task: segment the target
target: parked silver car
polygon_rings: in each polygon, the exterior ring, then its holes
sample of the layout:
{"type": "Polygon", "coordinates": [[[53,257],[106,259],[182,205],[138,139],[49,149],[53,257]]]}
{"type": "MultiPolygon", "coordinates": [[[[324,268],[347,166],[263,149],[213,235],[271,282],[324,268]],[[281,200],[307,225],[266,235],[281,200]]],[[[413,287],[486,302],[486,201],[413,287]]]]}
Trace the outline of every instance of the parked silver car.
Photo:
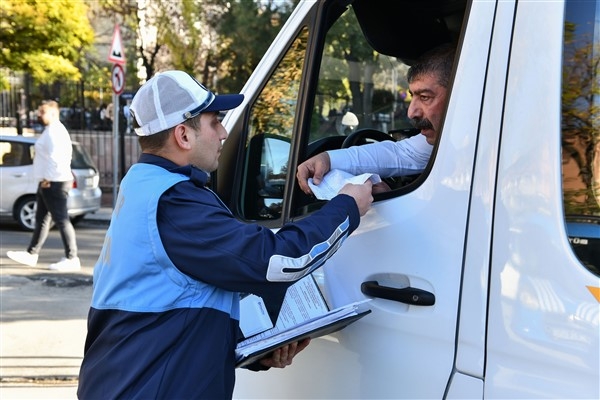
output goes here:
{"type": "MultiPolygon", "coordinates": [[[[33,160],[36,137],[30,136],[16,136],[2,135],[0,139],[0,216],[9,216],[15,219],[23,229],[33,230],[35,223],[35,212],[36,208],[35,195],[38,186],[33,177],[33,160]]],[[[99,187],[99,176],[98,169],[84,147],[73,141],[73,151],[71,167],[74,178],[73,188],[70,190],[67,204],[69,213],[74,224],[82,219],[85,214],[97,211],[100,207],[102,191],[99,187]]]]}

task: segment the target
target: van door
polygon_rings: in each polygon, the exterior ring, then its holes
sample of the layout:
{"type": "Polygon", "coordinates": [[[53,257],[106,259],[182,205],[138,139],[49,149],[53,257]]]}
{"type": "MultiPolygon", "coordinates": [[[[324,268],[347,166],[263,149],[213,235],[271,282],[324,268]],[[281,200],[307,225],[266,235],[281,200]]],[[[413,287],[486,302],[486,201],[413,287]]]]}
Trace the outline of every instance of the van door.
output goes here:
{"type": "MultiPolygon", "coordinates": [[[[319,207],[319,203],[299,192],[294,177],[297,164],[320,151],[342,146],[350,134],[364,128],[384,132],[398,140],[411,134],[405,112],[410,94],[404,76],[412,59],[437,43],[464,37],[456,62],[456,75],[441,139],[427,171],[418,177],[407,177],[396,183],[398,188],[378,199],[357,230],[316,276],[333,307],[370,297],[372,314],[338,333],[314,340],[289,368],[262,374],[241,371],[237,373],[236,398],[443,398],[454,367],[457,324],[475,158],[496,5],[488,2],[430,2],[369,2],[369,10],[380,8],[377,17],[360,15],[367,2],[355,1],[346,11],[343,2],[300,2],[305,13],[284,28],[285,34],[274,42],[282,53],[266,53],[271,63],[259,66],[244,90],[247,97],[244,110],[234,110],[224,122],[231,133],[223,153],[226,157],[216,178],[217,188],[241,218],[257,221],[274,229],[319,207]],[[436,299],[434,305],[416,305],[379,297],[378,289],[410,288],[431,293],[436,299]],[[379,50],[397,54],[393,57],[377,51],[365,37],[363,32],[378,29],[390,39],[386,46],[375,43],[379,50]],[[290,142],[284,168],[280,168],[271,141],[290,142]],[[416,37],[423,26],[431,29],[418,47],[416,37]],[[363,293],[364,282],[376,282],[375,292],[363,293]],[[254,144],[269,141],[269,147],[254,144]],[[241,175],[226,172],[244,170],[241,175]],[[400,28],[406,20],[406,31],[400,28]]],[[[489,248],[491,228],[489,219],[474,227],[480,241],[489,248]]],[[[501,26],[511,26],[510,6],[504,21],[501,26]]],[[[475,396],[482,396],[481,382],[472,389],[475,396]]],[[[490,141],[497,140],[497,131],[489,130],[490,141]]]]}

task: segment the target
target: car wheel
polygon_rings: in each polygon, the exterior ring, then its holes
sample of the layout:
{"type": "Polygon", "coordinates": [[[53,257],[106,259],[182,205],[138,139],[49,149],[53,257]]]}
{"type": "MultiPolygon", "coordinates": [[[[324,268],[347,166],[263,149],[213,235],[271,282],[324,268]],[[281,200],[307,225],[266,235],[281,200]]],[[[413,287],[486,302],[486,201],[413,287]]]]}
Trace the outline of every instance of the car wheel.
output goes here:
{"type": "Polygon", "coordinates": [[[22,199],[18,202],[15,208],[15,218],[19,225],[24,229],[32,231],[35,226],[36,205],[36,201],[34,196],[30,196],[22,199]]]}

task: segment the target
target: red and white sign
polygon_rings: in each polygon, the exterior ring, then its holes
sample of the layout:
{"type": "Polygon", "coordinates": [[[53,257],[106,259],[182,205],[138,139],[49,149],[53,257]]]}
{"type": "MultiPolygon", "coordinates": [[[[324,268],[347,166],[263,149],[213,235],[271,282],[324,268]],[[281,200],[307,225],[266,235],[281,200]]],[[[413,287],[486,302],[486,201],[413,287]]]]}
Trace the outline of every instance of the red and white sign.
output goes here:
{"type": "Polygon", "coordinates": [[[125,64],[126,60],[125,59],[125,53],[123,49],[122,42],[119,25],[115,24],[110,52],[107,60],[116,64],[125,64]]]}
{"type": "Polygon", "coordinates": [[[116,95],[120,95],[123,91],[125,86],[125,72],[123,66],[119,64],[114,64],[112,69],[111,78],[112,85],[113,91],[116,95]]]}

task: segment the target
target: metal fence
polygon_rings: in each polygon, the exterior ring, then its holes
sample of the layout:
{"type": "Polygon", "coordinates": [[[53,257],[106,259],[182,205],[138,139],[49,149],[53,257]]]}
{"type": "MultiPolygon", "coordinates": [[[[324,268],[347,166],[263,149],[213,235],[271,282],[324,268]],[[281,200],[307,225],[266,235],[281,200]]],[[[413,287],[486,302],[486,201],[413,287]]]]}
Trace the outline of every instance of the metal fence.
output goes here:
{"type": "Polygon", "coordinates": [[[115,156],[117,156],[117,181],[119,182],[132,164],[136,162],[141,152],[138,142],[137,136],[133,134],[123,134],[117,138],[119,144],[118,155],[114,155],[114,137],[113,132],[109,131],[87,130],[76,130],[70,129],[69,131],[72,140],[81,143],[89,153],[99,170],[100,178],[100,186],[104,193],[112,193],[114,178],[114,164],[115,156]]]}

